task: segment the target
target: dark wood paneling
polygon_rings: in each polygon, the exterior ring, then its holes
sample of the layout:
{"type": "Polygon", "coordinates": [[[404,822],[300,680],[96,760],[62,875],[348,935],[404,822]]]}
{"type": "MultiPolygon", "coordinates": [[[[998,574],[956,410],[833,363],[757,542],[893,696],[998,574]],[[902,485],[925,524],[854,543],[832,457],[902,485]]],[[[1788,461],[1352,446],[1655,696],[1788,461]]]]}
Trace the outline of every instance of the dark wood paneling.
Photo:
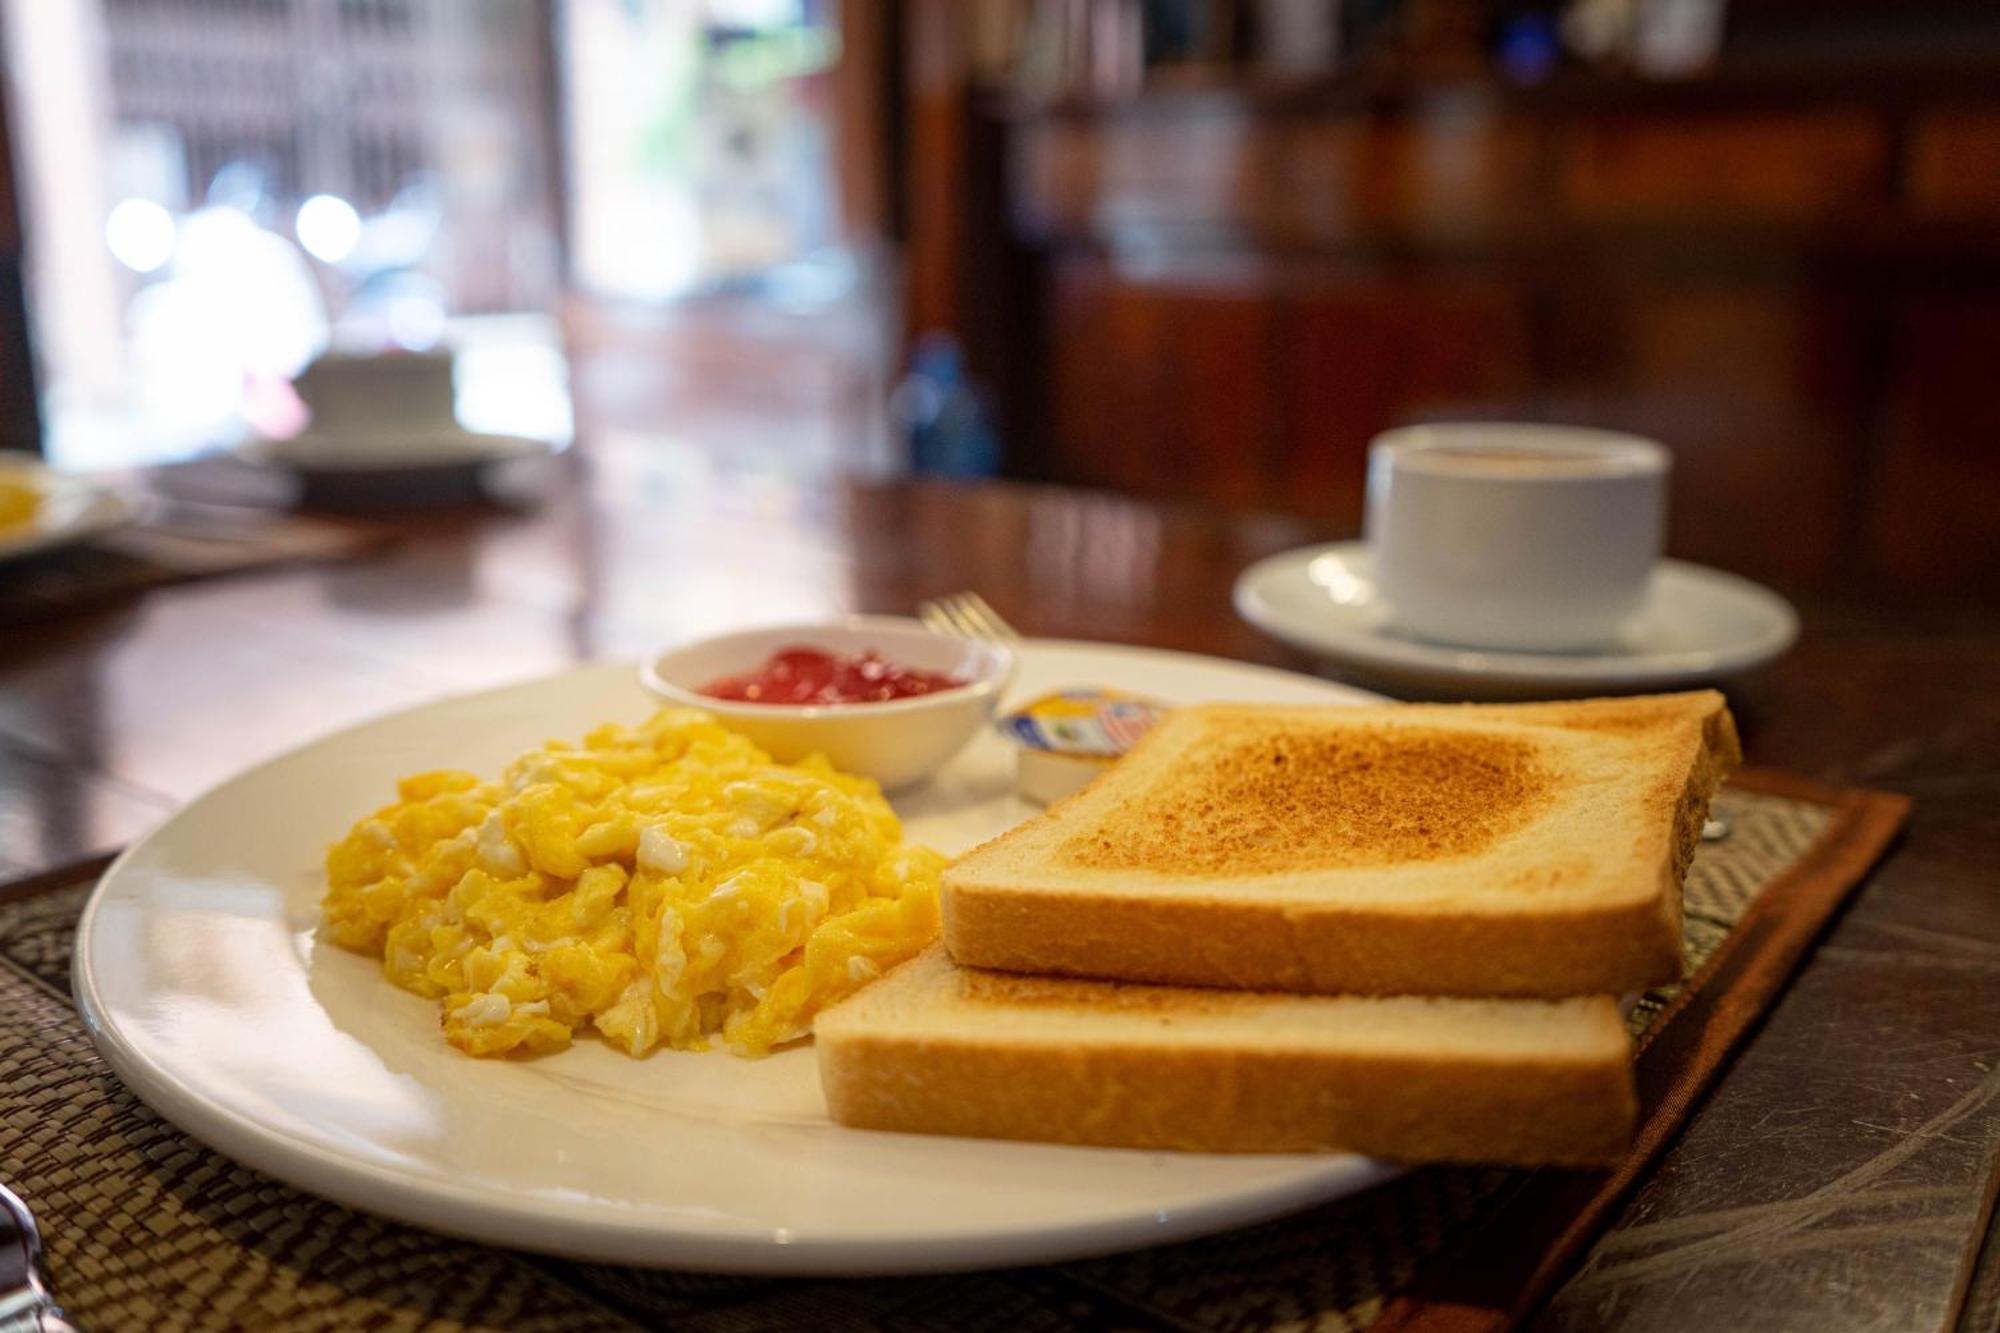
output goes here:
{"type": "Polygon", "coordinates": [[[1067,259],[1057,264],[1053,276],[1051,361],[1049,367],[1053,407],[1050,470],[1089,486],[1142,489],[1147,452],[1161,431],[1153,409],[1160,405],[1152,386],[1152,371],[1159,363],[1162,307],[1143,293],[1120,290],[1098,263],[1067,259]]]}
{"type": "Polygon", "coordinates": [[[1169,494],[1237,507],[1258,505],[1269,492],[1270,449],[1279,434],[1284,392],[1276,360],[1282,307],[1266,298],[1244,299],[1233,292],[1176,293],[1169,301],[1169,340],[1162,387],[1172,422],[1169,450],[1156,464],[1173,484],[1169,494]]]}
{"type": "Polygon", "coordinates": [[[1049,373],[1054,389],[1054,469],[1058,474],[1151,497],[1206,498],[1237,505],[1256,504],[1269,490],[1268,456],[1278,435],[1280,380],[1277,363],[1279,308],[1264,291],[1201,281],[1129,282],[1104,261],[1075,257],[1056,266],[1054,303],[1056,338],[1049,373]]]}
{"type": "Polygon", "coordinates": [[[905,323],[912,333],[962,328],[968,314],[965,295],[969,230],[978,225],[961,202],[967,176],[968,106],[970,72],[964,9],[952,0],[909,0],[903,6],[904,157],[922,167],[905,172],[903,203],[907,284],[905,323]]]}
{"type": "Polygon", "coordinates": [[[1863,201],[1887,201],[1891,192],[1892,135],[1884,119],[1864,109],[1794,113],[1736,114],[1671,119],[1611,118],[1568,125],[1560,135],[1561,199],[1566,208],[1585,219],[1634,219],[1795,221],[1823,217],[1863,201]]]}
{"type": "Polygon", "coordinates": [[[1870,566],[1898,583],[1934,585],[1952,583],[2000,596],[2000,383],[1996,383],[1996,349],[2000,349],[2000,291],[1962,294],[1930,294],[1902,299],[1893,313],[1894,340],[1883,453],[1872,478],[1875,495],[1864,540],[1870,566]]]}
{"type": "MultiPolygon", "coordinates": [[[[27,314],[20,198],[16,169],[18,154],[13,138],[9,89],[0,86],[0,450],[40,451],[42,431],[37,370],[33,353],[31,325],[27,314]]],[[[6,50],[0,45],[0,68],[5,66],[6,50]]]]}
{"type": "Polygon", "coordinates": [[[1286,377],[1281,389],[1289,423],[1284,452],[1269,492],[1285,496],[1289,505],[1348,529],[1357,529],[1361,519],[1366,449],[1372,436],[1395,425],[1444,413],[1468,401],[1521,402],[1530,386],[1529,305],[1525,291],[1500,281],[1430,278],[1406,282],[1385,276],[1339,284],[1324,282],[1305,287],[1294,301],[1282,363],[1286,377]]]}
{"type": "Polygon", "coordinates": [[[1474,101],[1462,106],[1445,105],[1421,117],[1400,117],[1377,122],[1304,122],[1277,127],[1272,133],[1285,149],[1270,212],[1275,228],[1297,243],[1359,234],[1410,234],[1442,240],[1492,234],[1510,234],[1533,223],[1544,211],[1539,198],[1546,136],[1540,127],[1474,101]]]}
{"type": "Polygon", "coordinates": [[[1142,495],[1275,504],[1351,531],[1361,523],[1367,443],[1382,430],[1418,420],[1551,420],[1636,432],[1666,441],[1677,457],[1669,547],[1675,554],[1794,587],[1829,582],[1853,572],[1855,515],[1864,510],[1872,298],[1820,284],[1584,273],[1543,293],[1490,272],[1345,272],[1302,259],[1203,284],[1126,273],[1110,262],[1071,256],[1056,266],[1057,312],[1050,362],[1055,475],[1142,495]]]}
{"type": "Polygon", "coordinates": [[[2000,214],[2000,111],[1961,109],[1931,113],[1920,118],[1912,130],[1908,156],[1907,193],[1914,207],[1925,212],[1990,217],[2000,214]]]}
{"type": "Polygon", "coordinates": [[[897,60],[898,9],[872,0],[837,0],[840,57],[831,79],[832,122],[842,234],[847,243],[873,249],[894,233],[891,188],[892,68],[897,60]]]}
{"type": "Polygon", "coordinates": [[[1538,179],[1543,169],[1545,134],[1531,122],[1494,115],[1475,104],[1442,107],[1424,118],[1398,118],[1378,123],[1305,121],[1263,125],[1245,118],[1178,115],[1094,124],[1064,120],[1032,121],[1018,127],[1015,145],[1015,219],[1028,233],[1046,236],[1111,231],[1162,231],[1184,235],[1240,237],[1285,245],[1313,245],[1410,230],[1442,240],[1524,227],[1540,215],[1538,179]]]}
{"type": "Polygon", "coordinates": [[[1838,577],[1852,562],[1851,518],[1859,505],[1868,391],[1869,307],[1865,299],[1823,286],[1717,277],[1672,280],[1629,275],[1577,285],[1552,303],[1549,336],[1556,347],[1590,350],[1575,367],[1551,356],[1549,389],[1538,416],[1643,433],[1668,443],[1676,458],[1668,548],[1676,554],[1795,587],[1838,577]]]}

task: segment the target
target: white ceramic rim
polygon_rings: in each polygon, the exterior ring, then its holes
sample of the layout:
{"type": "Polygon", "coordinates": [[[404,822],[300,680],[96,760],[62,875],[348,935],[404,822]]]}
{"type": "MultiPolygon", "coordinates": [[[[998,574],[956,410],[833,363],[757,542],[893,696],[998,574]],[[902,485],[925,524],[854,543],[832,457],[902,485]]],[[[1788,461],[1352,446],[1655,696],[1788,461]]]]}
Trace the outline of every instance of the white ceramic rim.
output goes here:
{"type": "Polygon", "coordinates": [[[1007,644],[994,640],[977,640],[938,633],[913,618],[852,614],[836,620],[756,626],[679,644],[650,653],[642,662],[639,674],[645,689],[668,701],[723,715],[776,720],[812,720],[832,717],[891,716],[990,697],[1003,690],[1016,672],[1017,656],[1007,644]],[[668,681],[660,672],[661,663],[673,657],[737,640],[760,639],[779,634],[797,634],[803,646],[811,646],[811,634],[828,629],[923,635],[942,642],[974,644],[990,653],[992,661],[983,674],[958,686],[897,700],[817,705],[768,704],[717,699],[668,681]]]}
{"type": "Polygon", "coordinates": [[[1721,647],[1654,653],[1538,653],[1452,647],[1378,633],[1334,622],[1307,624],[1270,603],[1263,585],[1290,576],[1306,577],[1312,561],[1330,555],[1365,565],[1371,563],[1368,543],[1355,540],[1295,549],[1258,560],[1237,578],[1232,599],[1237,611],[1248,623],[1284,642],[1328,657],[1387,672],[1422,672],[1435,679],[1481,680],[1504,685],[1534,686],[1539,683],[1667,686],[1717,678],[1756,667],[1782,654],[1795,642],[1800,627],[1796,610],[1775,591],[1739,576],[1682,561],[1662,560],[1655,567],[1654,579],[1722,590],[1758,607],[1768,621],[1761,634],[1721,647]]]}
{"type": "Polygon", "coordinates": [[[50,524],[40,518],[15,532],[0,535],[0,561],[27,556],[102,535],[133,520],[141,512],[139,503],[123,491],[88,476],[58,471],[35,459],[0,461],[0,468],[26,473],[47,499],[65,499],[78,508],[65,522],[50,524]]]}
{"type": "Polygon", "coordinates": [[[99,1052],[116,1077],[163,1117],[215,1151],[278,1180],[355,1209],[452,1236],[586,1261],[701,1272],[791,1276],[868,1276],[981,1270],[1092,1257],[1196,1238],[1286,1215],[1313,1204],[1347,1196],[1405,1173],[1408,1167],[1345,1154],[1279,1184],[1157,1216],[1146,1234],[1135,1237],[1133,1219],[1118,1217],[1061,1227],[1031,1226],[918,1242],[863,1233],[852,1237],[787,1237],[763,1228],[673,1233],[667,1245],[658,1226],[645,1221],[617,1222],[580,1212],[552,1213],[547,1201],[520,1201],[478,1186],[438,1180],[413,1181],[401,1172],[307,1147],[214,1103],[157,1067],[147,1065],[118,1031],[104,1024],[86,982],[91,962],[83,945],[89,909],[78,925],[75,996],[99,1052]],[[466,1227],[466,1212],[477,1211],[480,1226],[466,1227]]]}
{"type": "Polygon", "coordinates": [[[1370,447],[1371,462],[1377,458],[1392,460],[1395,468],[1495,485],[1543,484],[1665,474],[1671,469],[1672,455],[1660,442],[1630,433],[1568,425],[1519,422],[1455,422],[1400,427],[1376,436],[1370,447]],[[1512,473],[1454,468],[1440,459],[1447,455],[1528,449],[1562,455],[1574,460],[1574,466],[1539,468],[1512,473]]]}
{"type": "MultiPolygon", "coordinates": [[[[1143,1234],[1134,1234],[1139,1220],[1126,1215],[1067,1226],[996,1227],[961,1237],[915,1241],[865,1233],[838,1237],[787,1237],[756,1226],[674,1235],[669,1245],[652,1222],[617,1220],[543,1200],[527,1201],[472,1184],[409,1175],[298,1141],[204,1095],[173,1070],[150,1059],[106,1018],[90,946],[106,885],[163,833],[164,824],[127,848],[101,876],[78,921],[73,958],[73,994],[96,1048],[119,1079],[168,1121],[223,1155],[289,1184],[362,1211],[468,1239],[587,1260],[711,1272],[790,1276],[859,1276],[976,1270],[1089,1257],[1199,1237],[1289,1214],[1309,1205],[1347,1196],[1404,1173],[1400,1165],[1349,1155],[1337,1156],[1282,1181],[1146,1217],[1143,1234]]],[[[210,787],[182,807],[193,806],[347,732],[424,711],[449,700],[436,699],[370,717],[300,743],[210,787]]],[[[1210,662],[1227,661],[1189,653],[1067,640],[1031,640],[1030,645],[1210,662]]],[[[588,664],[451,698],[506,694],[534,683],[604,665],[588,664]]],[[[1299,674],[1251,663],[1227,662],[1245,672],[1285,677],[1299,674]]],[[[1330,691],[1366,696],[1359,688],[1321,681],[1330,691]]]]}

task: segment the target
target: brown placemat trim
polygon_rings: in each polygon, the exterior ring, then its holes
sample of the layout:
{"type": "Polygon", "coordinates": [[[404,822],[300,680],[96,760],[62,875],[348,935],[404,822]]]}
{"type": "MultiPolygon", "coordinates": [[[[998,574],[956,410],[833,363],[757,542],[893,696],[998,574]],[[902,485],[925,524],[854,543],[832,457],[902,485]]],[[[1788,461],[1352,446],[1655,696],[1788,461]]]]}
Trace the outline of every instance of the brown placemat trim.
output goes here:
{"type": "Polygon", "coordinates": [[[1902,803],[1907,812],[1908,799],[1891,793],[1837,786],[1784,770],[1745,765],[1729,776],[1725,788],[1806,801],[1834,808],[1843,813],[1851,799],[1857,797],[1876,797],[1902,803]]]}
{"type": "Polygon", "coordinates": [[[1911,807],[1908,798],[1888,793],[1839,790],[1787,774],[1749,769],[1731,781],[1741,788],[1833,805],[1835,821],[1807,852],[1766,888],[1642,1043],[1636,1066],[1642,1118],[1631,1154],[1610,1173],[1538,1171],[1464,1243],[1441,1254],[1383,1308],[1370,1333],[1498,1333],[1514,1327],[1557,1287],[1683,1126],[1689,1114],[1772,1004],[1829,920],[1895,838],[1911,807]]]}

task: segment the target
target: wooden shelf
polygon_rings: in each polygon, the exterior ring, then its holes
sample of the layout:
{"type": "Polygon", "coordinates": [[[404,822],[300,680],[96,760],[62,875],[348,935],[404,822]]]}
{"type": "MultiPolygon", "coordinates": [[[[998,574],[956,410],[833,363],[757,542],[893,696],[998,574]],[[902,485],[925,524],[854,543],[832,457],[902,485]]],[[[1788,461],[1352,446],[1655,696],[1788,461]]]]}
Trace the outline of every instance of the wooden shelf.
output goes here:
{"type": "Polygon", "coordinates": [[[1704,74],[1681,79],[1654,79],[1631,73],[1564,70],[1537,86],[1516,85],[1490,73],[1430,73],[1390,68],[1369,68],[1312,77],[1279,77],[1221,67],[1203,71],[1176,68],[1172,77],[1129,96],[1100,98],[1077,94],[1037,99],[990,87],[978,95],[984,113],[1007,121],[1104,120],[1227,113],[1275,117],[1377,115],[1478,102],[1516,114],[1560,116],[1641,113],[1686,114],[1821,104],[1893,108],[1950,101],[1991,99],[2000,83],[2000,36],[1954,54],[1866,62],[1735,58],[1704,74]]]}

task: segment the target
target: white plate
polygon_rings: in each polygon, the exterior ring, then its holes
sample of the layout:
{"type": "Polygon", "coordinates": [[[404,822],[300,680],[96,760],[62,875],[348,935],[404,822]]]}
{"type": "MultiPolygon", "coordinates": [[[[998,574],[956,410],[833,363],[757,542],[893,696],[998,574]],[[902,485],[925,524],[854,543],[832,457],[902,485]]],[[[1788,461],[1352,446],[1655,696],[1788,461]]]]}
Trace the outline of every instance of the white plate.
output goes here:
{"type": "Polygon", "coordinates": [[[0,469],[26,473],[42,494],[41,506],[31,523],[17,528],[0,528],[0,562],[43,552],[98,536],[129,521],[136,511],[131,500],[113,488],[84,476],[55,471],[38,463],[0,457],[0,469]]]}
{"type": "Polygon", "coordinates": [[[1472,649],[1428,642],[1397,632],[1373,585],[1368,548],[1359,541],[1304,548],[1272,556],[1249,567],[1235,583],[1234,604],[1245,620],[1286,643],[1362,671],[1379,683],[1473,694],[1573,694],[1597,690],[1672,689],[1715,680],[1756,667],[1781,655],[1796,639],[1799,619],[1789,603],[1768,589],[1737,576],[1677,561],[1661,561],[1645,605],[1611,649],[1581,653],[1537,653],[1472,649]]]}
{"type": "MultiPolygon", "coordinates": [[[[78,928],[75,993],[105,1060],[143,1100],[188,1132],[249,1166],[354,1206],[483,1241],[598,1260],[760,1273],[854,1273],[958,1269],[1044,1261],[1157,1243],[1248,1223],[1375,1184],[1395,1169],[1364,1158],[1166,1154],[863,1132],[836,1127],[826,1116],[809,1047],[758,1060],[667,1052],[635,1061],[591,1039],[542,1061],[473,1061],[439,1039],[436,1004],[391,987],[372,960],[317,942],[322,851],[355,818],[389,799],[393,777],[442,765],[494,772],[516,752],[608,719],[639,720],[653,707],[629,665],[606,665],[415,709],[307,745],[210,790],[118,860],[97,888],[78,928]]],[[[1296,675],[1188,655],[1092,645],[1028,642],[1012,697],[1104,681],[1176,701],[1360,702],[1370,696],[1296,675]]],[[[896,800],[913,837],[954,852],[1032,813],[1013,793],[1008,744],[988,731],[928,785],[896,800]]]]}

